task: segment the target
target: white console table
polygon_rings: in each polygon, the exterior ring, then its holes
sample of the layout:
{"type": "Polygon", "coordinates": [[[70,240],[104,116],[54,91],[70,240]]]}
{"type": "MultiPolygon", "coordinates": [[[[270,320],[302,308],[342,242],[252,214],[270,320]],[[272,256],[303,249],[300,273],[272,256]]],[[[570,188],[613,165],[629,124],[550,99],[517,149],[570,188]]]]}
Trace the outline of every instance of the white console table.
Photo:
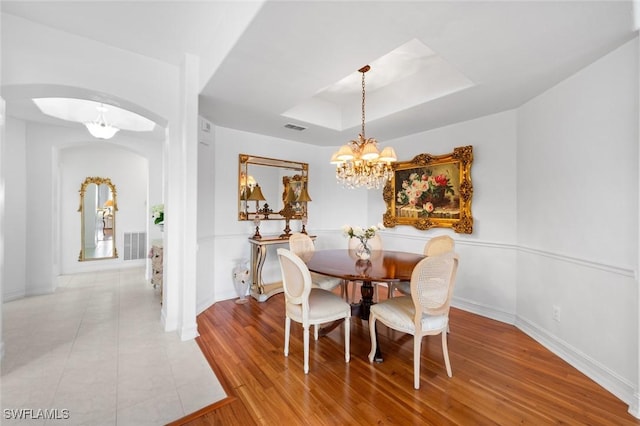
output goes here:
{"type": "MultiPolygon", "coordinates": [[[[283,292],[282,282],[264,283],[262,276],[262,269],[266,259],[268,247],[283,244],[288,244],[288,238],[281,238],[277,236],[264,236],[258,239],[252,237],[248,238],[251,245],[251,267],[252,277],[251,296],[255,298],[258,302],[263,302],[272,296],[283,292]]],[[[310,236],[314,241],[316,236],[310,236]]]]}

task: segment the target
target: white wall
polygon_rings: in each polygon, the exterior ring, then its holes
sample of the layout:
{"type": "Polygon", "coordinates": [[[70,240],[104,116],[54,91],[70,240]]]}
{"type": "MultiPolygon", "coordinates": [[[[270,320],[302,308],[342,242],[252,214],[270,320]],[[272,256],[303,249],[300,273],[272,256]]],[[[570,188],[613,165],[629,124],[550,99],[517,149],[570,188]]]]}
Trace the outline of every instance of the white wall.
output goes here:
{"type": "MultiPolygon", "coordinates": [[[[160,193],[173,222],[168,225],[165,234],[165,287],[162,319],[166,330],[177,330],[181,325],[188,324],[193,335],[192,325],[195,325],[195,309],[186,310],[181,303],[195,293],[195,273],[189,276],[195,268],[185,268],[184,251],[195,251],[196,239],[185,242],[185,210],[180,202],[180,195],[188,187],[198,185],[187,170],[197,167],[195,156],[187,160],[185,148],[191,143],[197,144],[197,138],[186,131],[184,123],[197,123],[197,108],[186,108],[188,100],[192,106],[197,104],[184,85],[181,70],[194,69],[186,64],[179,67],[57,30],[7,14],[2,14],[2,55],[3,95],[8,101],[41,96],[80,96],[116,104],[145,116],[166,128],[165,144],[162,157],[161,179],[157,183],[161,190],[149,189],[150,194],[160,193]],[[177,201],[171,205],[170,197],[177,201]]],[[[40,266],[27,269],[27,282],[33,292],[52,291],[55,275],[61,271],[56,252],[52,246],[58,230],[53,223],[42,222],[35,229],[27,228],[27,238],[42,237],[41,246],[27,249],[40,266]]],[[[47,203],[57,212],[57,184],[51,177],[57,175],[56,154],[40,156],[27,147],[27,161],[34,164],[42,181],[51,183],[47,203]]],[[[38,188],[27,182],[27,205],[35,205],[38,200],[31,190],[38,188]]],[[[27,222],[31,223],[36,216],[34,212],[28,212],[27,222]]],[[[195,230],[195,220],[189,221],[195,230]]],[[[113,139],[121,140],[120,134],[113,139]]],[[[192,80],[197,83],[197,74],[192,80]]],[[[150,161],[150,169],[155,167],[150,161]]],[[[153,197],[151,203],[157,203],[153,197]]]]}
{"type": "MultiPolygon", "coordinates": [[[[12,265],[8,272],[17,280],[4,290],[3,298],[10,299],[14,296],[40,294],[54,291],[58,274],[132,266],[129,262],[123,263],[123,232],[149,231],[149,239],[157,238],[160,233],[157,227],[151,226],[147,195],[158,200],[161,195],[162,147],[160,142],[122,136],[117,142],[99,141],[90,136],[86,130],[30,123],[12,119],[7,124],[7,146],[14,147],[5,154],[9,166],[5,177],[11,184],[8,189],[15,202],[7,210],[7,228],[16,249],[6,254],[12,265]],[[116,239],[120,255],[119,259],[94,262],[78,262],[80,219],[77,209],[79,204],[78,190],[85,177],[99,176],[110,177],[116,185],[120,210],[117,214],[116,239]]],[[[138,266],[148,262],[136,261],[138,266]]]]}
{"type": "MultiPolygon", "coordinates": [[[[5,252],[5,237],[4,230],[6,229],[5,214],[5,189],[6,185],[5,170],[5,162],[6,158],[5,151],[5,131],[7,118],[6,115],[6,105],[4,99],[0,96],[0,295],[4,295],[5,275],[5,263],[6,259],[5,252]]],[[[2,307],[3,305],[0,300],[0,363],[3,358],[5,353],[5,347],[3,337],[3,319],[2,307]]]]}
{"type": "MultiPolygon", "coordinates": [[[[248,238],[254,233],[255,229],[252,221],[238,221],[238,177],[238,155],[241,153],[288,160],[307,162],[309,158],[319,157],[313,153],[318,152],[318,148],[298,143],[215,126],[214,131],[215,160],[214,181],[215,206],[213,217],[215,240],[207,241],[207,245],[214,245],[206,250],[210,253],[216,253],[215,259],[210,259],[210,264],[214,271],[215,299],[222,300],[237,297],[233,284],[231,272],[236,263],[243,259],[250,259],[250,254],[248,238]]],[[[263,235],[280,235],[285,225],[284,221],[262,221],[259,232],[263,235]]],[[[276,279],[279,272],[277,263],[269,261],[265,266],[264,273],[265,280],[276,279]]],[[[314,192],[320,185],[314,186],[315,167],[310,163],[309,168],[310,181],[309,190],[314,201],[318,198],[323,199],[319,192],[314,192]]],[[[310,208],[310,225],[314,232],[322,227],[321,215],[314,216],[312,205],[310,208]]],[[[291,228],[295,231],[300,229],[299,221],[291,222],[291,228]]],[[[199,309],[207,308],[199,300],[199,309]]],[[[201,243],[200,250],[204,250],[201,243]]]]}
{"type": "MultiPolygon", "coordinates": [[[[456,146],[473,144],[475,157],[472,169],[474,234],[461,236],[443,228],[423,232],[404,226],[384,232],[385,247],[420,251],[428,238],[445,232],[452,235],[463,258],[455,295],[455,305],[518,325],[589,374],[625,401],[637,386],[638,334],[637,278],[638,236],[638,93],[637,40],[632,41],[519,109],[391,141],[381,141],[382,146],[393,145],[401,159],[407,160],[419,152],[446,153],[456,146]],[[560,308],[561,322],[551,321],[552,304],[560,308]],[[616,301],[612,308],[601,302],[616,301]]],[[[346,245],[338,230],[345,223],[366,225],[379,222],[385,207],[379,191],[341,189],[336,183],[328,159],[336,147],[321,148],[223,128],[214,128],[213,152],[201,146],[198,153],[208,157],[212,169],[198,174],[199,199],[210,188],[214,198],[198,209],[198,224],[209,224],[199,232],[197,307],[202,310],[210,301],[236,297],[230,274],[237,259],[250,257],[247,237],[254,232],[251,222],[237,222],[237,176],[238,152],[308,162],[310,167],[309,231],[319,236],[318,248],[346,245]]],[[[180,154],[182,129],[179,68],[2,14],[2,85],[17,86],[35,84],[78,87],[121,98],[167,120],[169,139],[163,151],[180,154]]],[[[62,268],[53,246],[58,231],[51,222],[40,220],[40,206],[59,212],[56,196],[62,188],[51,176],[57,176],[57,152],[45,139],[67,137],[69,132],[47,126],[26,126],[26,155],[28,166],[26,190],[27,249],[30,263],[25,276],[32,292],[50,289],[53,275],[62,268]]],[[[174,194],[186,185],[182,175],[167,175],[183,166],[181,155],[173,156],[165,161],[162,180],[171,183],[174,194]]],[[[183,260],[177,260],[170,302],[178,304],[181,294],[176,288],[189,285],[178,270],[183,260]]],[[[280,234],[284,221],[263,222],[262,234],[280,234]]],[[[161,202],[158,187],[149,189],[152,205],[161,202]]],[[[17,168],[22,154],[16,151],[3,164],[16,160],[17,168]]],[[[277,264],[265,269],[267,276],[277,276],[277,264]]],[[[181,251],[180,244],[169,242],[170,250],[181,251]]],[[[182,230],[175,225],[170,232],[177,238],[182,230]]],[[[177,323],[178,312],[171,312],[169,322],[177,323]]],[[[20,140],[20,130],[6,130],[20,140]]],[[[150,174],[159,162],[149,161],[150,174]]],[[[181,221],[176,207],[176,223],[181,221]]]]}
{"type": "Polygon", "coordinates": [[[32,22],[15,16],[2,13],[2,83],[5,88],[15,85],[52,85],[91,90],[103,97],[117,97],[143,112],[154,114],[168,121],[178,116],[177,104],[179,68],[156,60],[32,22]]]}
{"type": "Polygon", "coordinates": [[[5,211],[4,241],[5,247],[9,249],[5,251],[4,284],[2,290],[2,300],[6,301],[16,299],[24,296],[26,291],[24,284],[26,280],[26,235],[27,222],[25,213],[27,205],[26,200],[27,194],[26,183],[28,178],[25,166],[26,150],[26,126],[23,122],[9,118],[7,122],[6,140],[12,141],[5,145],[3,157],[12,161],[4,161],[5,189],[5,206],[13,206],[5,211]]]}
{"type": "MultiPolygon", "coordinates": [[[[393,145],[400,161],[408,161],[421,152],[438,155],[452,152],[454,147],[472,145],[474,152],[471,176],[474,189],[471,209],[474,220],[473,234],[459,234],[450,229],[437,228],[426,231],[421,231],[409,226],[399,226],[385,231],[383,235],[385,247],[421,253],[425,242],[433,236],[447,234],[456,239],[456,248],[461,257],[455,292],[454,305],[492,318],[511,323],[515,321],[516,234],[516,115],[514,111],[501,113],[386,142],[382,146],[393,145]]],[[[370,224],[380,222],[386,207],[380,192],[371,191],[369,202],[370,224]]]]}
{"type": "Polygon", "coordinates": [[[198,208],[197,223],[198,237],[196,307],[198,314],[216,301],[215,294],[215,279],[214,268],[211,267],[212,261],[216,257],[215,246],[215,223],[214,216],[216,208],[224,203],[216,203],[215,176],[216,163],[215,158],[215,137],[213,124],[203,118],[199,118],[198,147],[198,208]]]}
{"type": "Polygon", "coordinates": [[[518,208],[518,242],[519,246],[517,292],[518,325],[628,403],[637,387],[638,365],[638,293],[637,285],[638,227],[638,40],[634,39],[521,107],[518,112],[517,198],[518,208]],[[559,311],[559,321],[553,321],[552,314],[555,306],[559,311]]]}
{"type": "MultiPolygon", "coordinates": [[[[453,236],[462,259],[454,300],[456,306],[519,326],[627,402],[637,386],[637,298],[638,170],[637,128],[638,94],[637,41],[633,41],[518,109],[382,143],[394,146],[401,160],[408,160],[419,153],[445,154],[455,146],[474,145],[474,160],[472,168],[474,233],[470,235],[457,234],[448,228],[423,231],[404,226],[384,231],[385,247],[419,252],[430,237],[445,233],[453,236]],[[552,306],[559,305],[561,322],[551,320],[552,306]]],[[[246,238],[254,232],[251,223],[237,221],[236,185],[237,153],[243,153],[310,162],[310,231],[319,235],[318,246],[322,248],[344,246],[338,230],[345,223],[369,225],[380,221],[385,208],[380,191],[345,190],[336,185],[332,168],[327,161],[335,148],[300,147],[295,143],[216,127],[216,234],[215,283],[217,300],[236,297],[230,275],[235,259],[250,256],[246,238]]],[[[263,223],[262,233],[279,234],[283,222],[263,223]]],[[[270,270],[265,266],[266,276],[277,277],[277,263],[272,258],[270,270]]]]}
{"type": "MultiPolygon", "coordinates": [[[[435,229],[427,232],[404,226],[384,231],[385,247],[420,252],[428,238],[445,232],[457,239],[459,251],[468,259],[461,267],[456,294],[456,303],[474,311],[509,322],[515,322],[515,255],[514,245],[516,240],[515,181],[516,114],[512,111],[383,143],[395,147],[400,160],[408,160],[420,153],[444,154],[452,151],[455,146],[474,145],[475,160],[472,169],[472,180],[479,182],[499,182],[499,186],[492,190],[483,186],[475,188],[472,210],[476,222],[474,233],[470,235],[455,234],[452,230],[435,229]],[[481,275],[472,271],[484,271],[481,275]]],[[[316,245],[319,249],[346,246],[346,241],[340,232],[343,224],[365,225],[381,223],[385,208],[381,190],[345,189],[336,183],[334,166],[329,163],[329,158],[336,147],[324,148],[218,127],[215,131],[216,162],[214,179],[216,196],[215,219],[215,298],[219,300],[236,297],[230,272],[238,260],[251,258],[247,239],[254,231],[253,223],[237,221],[237,188],[238,154],[242,153],[309,163],[309,191],[313,200],[309,205],[309,218],[308,231],[318,237],[316,245]]],[[[266,281],[277,280],[279,272],[275,256],[271,252],[262,272],[266,281]]],[[[262,235],[276,235],[282,232],[284,221],[262,221],[261,228],[262,235]]],[[[199,310],[207,307],[206,301],[199,299],[199,310]]],[[[291,229],[299,230],[299,222],[292,222],[291,229]]]]}
{"type": "Polygon", "coordinates": [[[148,224],[149,211],[147,207],[148,161],[143,157],[128,150],[104,141],[94,141],[90,144],[62,149],[59,156],[60,176],[60,202],[62,214],[60,216],[61,242],[60,258],[62,274],[69,274],[98,269],[109,269],[144,266],[147,261],[146,257],[140,260],[124,261],[124,232],[146,232],[148,224]],[[94,261],[78,262],[78,255],[80,248],[80,215],[77,211],[79,203],[79,188],[87,177],[98,177],[109,178],[115,187],[118,210],[115,214],[115,240],[119,258],[94,261]]]}
{"type": "MultiPolygon", "coordinates": [[[[238,221],[237,193],[238,189],[238,157],[240,153],[309,163],[309,192],[313,201],[308,204],[309,217],[308,232],[318,236],[317,245],[320,248],[345,246],[346,242],[339,234],[339,228],[346,222],[359,222],[366,218],[367,190],[344,190],[335,184],[334,167],[329,162],[331,150],[276,138],[219,127],[215,127],[214,143],[216,160],[214,173],[215,191],[215,206],[212,218],[215,228],[215,241],[207,241],[207,247],[213,243],[214,247],[207,248],[208,252],[217,254],[208,267],[214,271],[215,299],[222,300],[237,297],[233,284],[231,272],[236,263],[243,259],[250,259],[250,246],[247,239],[256,231],[251,221],[238,221]]],[[[284,220],[262,221],[260,231],[262,235],[280,235],[285,225],[284,220]]],[[[280,272],[273,253],[269,252],[269,258],[263,270],[265,281],[277,280],[280,272]]],[[[294,232],[300,230],[300,221],[292,221],[290,226],[294,232]]],[[[199,299],[199,310],[206,308],[206,302],[199,299]]],[[[201,242],[200,251],[204,248],[201,242]]]]}

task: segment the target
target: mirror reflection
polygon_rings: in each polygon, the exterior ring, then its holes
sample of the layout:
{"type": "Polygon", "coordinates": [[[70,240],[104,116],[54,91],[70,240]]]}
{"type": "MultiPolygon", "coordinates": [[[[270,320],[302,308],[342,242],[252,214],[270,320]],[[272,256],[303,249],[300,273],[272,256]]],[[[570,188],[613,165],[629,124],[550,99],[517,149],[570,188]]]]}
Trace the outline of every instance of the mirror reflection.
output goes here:
{"type": "Polygon", "coordinates": [[[82,184],[80,190],[80,206],[78,210],[81,214],[81,248],[78,261],[82,261],[117,258],[117,251],[115,241],[116,210],[117,212],[116,190],[109,178],[95,177],[87,177],[82,184]]]}
{"type": "Polygon", "coordinates": [[[253,220],[258,216],[260,220],[275,220],[302,219],[306,212],[306,203],[311,200],[307,192],[308,176],[308,163],[283,160],[240,154],[239,158],[238,213],[239,220],[253,220]]]}

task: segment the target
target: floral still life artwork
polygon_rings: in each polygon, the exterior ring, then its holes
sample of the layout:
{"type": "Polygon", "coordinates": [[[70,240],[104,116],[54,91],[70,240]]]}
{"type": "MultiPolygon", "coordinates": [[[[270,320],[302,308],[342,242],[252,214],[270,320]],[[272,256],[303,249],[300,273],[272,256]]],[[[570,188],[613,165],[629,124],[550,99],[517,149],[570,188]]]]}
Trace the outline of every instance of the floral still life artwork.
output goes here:
{"type": "Polygon", "coordinates": [[[456,147],[452,153],[442,155],[420,154],[409,161],[394,163],[394,177],[385,187],[383,194],[387,209],[383,217],[385,227],[393,227],[397,225],[412,225],[418,229],[425,230],[435,227],[449,227],[460,233],[471,233],[473,228],[473,219],[471,215],[471,199],[473,192],[470,173],[473,156],[472,146],[456,147]]]}
{"type": "Polygon", "coordinates": [[[452,176],[457,176],[458,173],[452,174],[450,170],[443,168],[442,173],[438,174],[434,174],[434,168],[425,168],[417,172],[410,172],[406,179],[402,179],[401,188],[397,194],[397,204],[400,215],[416,216],[427,216],[440,213],[445,208],[449,208],[453,217],[459,215],[459,209],[456,208],[459,203],[459,196],[456,200],[456,196],[452,182],[452,176]]]}

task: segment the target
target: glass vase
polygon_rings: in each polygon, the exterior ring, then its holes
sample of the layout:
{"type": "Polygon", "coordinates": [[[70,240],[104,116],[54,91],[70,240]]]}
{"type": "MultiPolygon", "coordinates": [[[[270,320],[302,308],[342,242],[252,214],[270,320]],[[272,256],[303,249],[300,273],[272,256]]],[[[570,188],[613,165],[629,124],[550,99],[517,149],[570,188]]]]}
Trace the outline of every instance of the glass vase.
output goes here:
{"type": "Polygon", "coordinates": [[[370,259],[371,255],[371,250],[368,246],[366,241],[362,241],[358,246],[356,250],[356,254],[358,258],[365,260],[366,260],[370,259]]]}

